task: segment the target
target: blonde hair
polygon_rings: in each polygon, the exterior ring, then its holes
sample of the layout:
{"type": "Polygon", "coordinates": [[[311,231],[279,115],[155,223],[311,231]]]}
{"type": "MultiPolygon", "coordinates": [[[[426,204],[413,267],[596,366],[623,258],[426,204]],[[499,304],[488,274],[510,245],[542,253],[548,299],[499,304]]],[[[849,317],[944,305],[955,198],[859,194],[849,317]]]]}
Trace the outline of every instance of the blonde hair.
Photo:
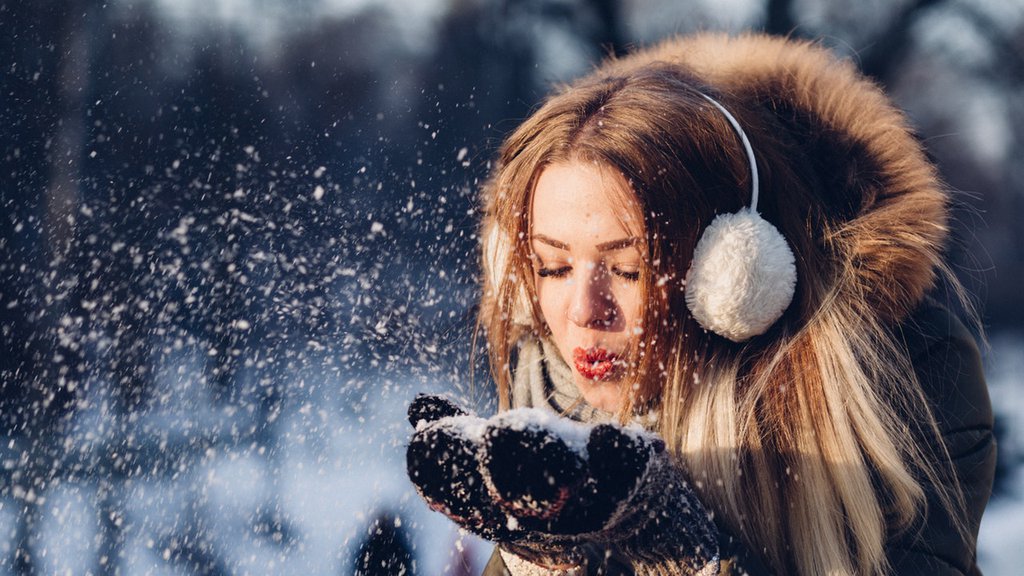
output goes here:
{"type": "Polygon", "coordinates": [[[941,276],[959,286],[940,256],[946,235],[947,195],[901,117],[876,87],[816,46],[757,36],[734,39],[708,35],[665,45],[607,65],[551,97],[506,140],[486,191],[483,227],[485,276],[481,318],[502,409],[509,408],[511,352],[526,332],[545,337],[543,320],[536,305],[528,247],[530,198],[539,173],[551,163],[573,160],[596,161],[618,170],[630,184],[645,218],[647,269],[640,284],[645,297],[644,332],[637,344],[636,387],[624,387],[620,419],[653,409],[658,415],[657,430],[684,464],[720,521],[776,572],[807,574],[883,573],[888,569],[884,547],[888,535],[908,528],[925,513],[924,483],[934,487],[954,518],[963,518],[959,487],[943,487],[943,443],[904,346],[892,331],[941,276]],[[699,235],[716,213],[735,211],[749,202],[749,171],[743,151],[728,121],[700,95],[712,95],[739,119],[754,146],[762,176],[760,212],[783,232],[795,252],[799,279],[793,304],[769,332],[742,345],[702,331],[686,309],[682,282],[699,235]]]}

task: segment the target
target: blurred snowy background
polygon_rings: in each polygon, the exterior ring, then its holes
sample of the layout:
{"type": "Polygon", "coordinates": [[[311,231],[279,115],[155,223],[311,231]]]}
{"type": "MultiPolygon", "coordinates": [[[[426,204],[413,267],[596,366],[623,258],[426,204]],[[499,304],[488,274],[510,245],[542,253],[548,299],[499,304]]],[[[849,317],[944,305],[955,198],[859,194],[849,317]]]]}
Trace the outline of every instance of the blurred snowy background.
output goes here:
{"type": "Polygon", "coordinates": [[[965,282],[980,296],[991,344],[986,356],[1000,433],[1000,478],[979,539],[980,564],[988,574],[1015,574],[1024,564],[1024,308],[1019,302],[1024,266],[1024,0],[225,0],[0,0],[0,574],[391,574],[477,574],[490,547],[458,533],[414,496],[404,473],[405,406],[418,391],[452,391],[483,413],[494,409],[483,362],[472,362],[477,190],[499,141],[554,83],[585,73],[602,55],[698,29],[763,30],[816,38],[853,58],[905,108],[950,185],[962,192],[955,257],[965,282]],[[381,558],[391,558],[390,568],[363,570],[381,558]]]}

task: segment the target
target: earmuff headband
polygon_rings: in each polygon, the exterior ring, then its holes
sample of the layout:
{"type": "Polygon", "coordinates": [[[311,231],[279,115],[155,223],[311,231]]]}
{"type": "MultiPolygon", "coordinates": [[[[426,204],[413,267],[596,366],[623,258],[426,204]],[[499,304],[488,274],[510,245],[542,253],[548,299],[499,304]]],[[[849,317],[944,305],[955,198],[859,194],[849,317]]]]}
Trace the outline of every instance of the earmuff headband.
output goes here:
{"type": "Polygon", "coordinates": [[[759,188],[759,180],[758,171],[753,149],[746,134],[735,117],[722,105],[716,100],[704,93],[700,93],[703,97],[720,111],[729,122],[740,139],[746,153],[750,170],[751,178],[751,198],[750,209],[755,212],[757,211],[759,188]]]}

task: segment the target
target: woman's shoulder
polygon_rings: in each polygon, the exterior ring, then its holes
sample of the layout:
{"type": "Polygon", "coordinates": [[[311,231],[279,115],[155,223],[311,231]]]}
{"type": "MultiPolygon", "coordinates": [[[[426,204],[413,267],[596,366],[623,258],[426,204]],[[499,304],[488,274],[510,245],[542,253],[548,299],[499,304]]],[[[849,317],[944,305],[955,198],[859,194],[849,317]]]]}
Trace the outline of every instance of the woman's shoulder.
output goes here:
{"type": "Polygon", "coordinates": [[[900,332],[924,395],[929,401],[941,430],[945,432],[960,429],[984,427],[992,428],[992,414],[979,347],[975,338],[961,320],[945,305],[929,296],[900,325],[900,332]]]}
{"type": "Polygon", "coordinates": [[[972,573],[976,559],[976,538],[982,514],[991,494],[996,457],[993,433],[993,414],[985,380],[979,348],[974,337],[954,313],[935,300],[927,299],[899,327],[923,393],[929,403],[944,444],[943,458],[948,458],[963,497],[964,515],[960,520],[966,529],[966,534],[952,528],[956,524],[929,491],[928,515],[919,529],[902,535],[888,544],[890,562],[895,573],[920,574],[935,573],[953,566],[959,573],[972,573]]]}
{"type": "Polygon", "coordinates": [[[900,325],[900,329],[912,358],[927,352],[928,348],[942,342],[958,342],[977,348],[974,337],[958,316],[950,310],[948,306],[929,295],[914,309],[900,325]]]}

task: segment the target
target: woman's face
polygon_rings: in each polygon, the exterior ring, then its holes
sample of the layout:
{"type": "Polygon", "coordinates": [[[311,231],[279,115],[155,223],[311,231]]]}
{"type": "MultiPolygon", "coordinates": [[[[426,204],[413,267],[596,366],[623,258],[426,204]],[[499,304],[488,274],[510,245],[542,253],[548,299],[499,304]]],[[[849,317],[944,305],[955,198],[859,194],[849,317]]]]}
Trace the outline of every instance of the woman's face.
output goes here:
{"type": "Polygon", "coordinates": [[[627,356],[635,339],[639,337],[642,310],[639,277],[643,269],[643,224],[634,194],[621,174],[606,165],[581,160],[548,165],[541,173],[535,188],[531,211],[531,242],[535,286],[541,312],[559,352],[572,369],[577,387],[590,406],[614,412],[620,404],[622,386],[627,382],[633,360],[627,356]]]}

